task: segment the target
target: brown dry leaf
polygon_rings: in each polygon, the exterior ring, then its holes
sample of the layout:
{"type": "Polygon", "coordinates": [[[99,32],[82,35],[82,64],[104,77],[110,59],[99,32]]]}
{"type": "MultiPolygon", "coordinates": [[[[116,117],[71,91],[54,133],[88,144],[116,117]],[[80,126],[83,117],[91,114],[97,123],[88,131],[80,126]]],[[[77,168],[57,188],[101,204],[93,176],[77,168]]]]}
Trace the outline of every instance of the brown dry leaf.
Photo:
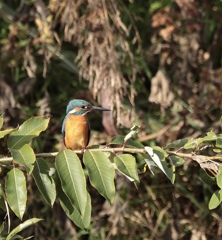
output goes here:
{"type": "Polygon", "coordinates": [[[199,164],[201,168],[206,169],[210,169],[214,171],[212,172],[218,173],[219,168],[222,166],[222,163],[217,162],[212,160],[207,160],[205,156],[197,155],[195,155],[191,158],[194,160],[199,164]]]}
{"type": "Polygon", "coordinates": [[[151,93],[149,97],[149,101],[160,105],[165,108],[169,107],[173,102],[174,98],[174,94],[173,93],[170,89],[169,81],[167,77],[163,71],[162,70],[158,70],[158,71],[151,81],[151,93]]]}
{"type": "Polygon", "coordinates": [[[173,20],[170,15],[169,12],[170,14],[170,8],[165,8],[159,11],[155,14],[152,16],[152,20],[151,25],[153,28],[157,28],[162,26],[171,25],[173,24],[173,20]]]}
{"type": "Polygon", "coordinates": [[[124,121],[125,117],[122,116],[123,110],[122,99],[127,94],[132,104],[133,104],[135,92],[129,86],[135,79],[136,73],[136,69],[133,56],[131,52],[127,37],[129,33],[128,27],[124,24],[121,18],[121,14],[116,1],[112,0],[98,1],[100,0],[91,0],[87,2],[87,8],[85,7],[86,1],[82,0],[71,1],[65,0],[61,1],[55,0],[51,0],[49,6],[50,10],[57,16],[54,18],[61,18],[62,26],[64,30],[64,39],[78,46],[78,55],[76,59],[79,65],[80,72],[80,76],[89,80],[89,88],[93,95],[94,99],[98,100],[99,104],[106,108],[110,108],[117,117],[116,120],[117,124],[125,125],[124,121]],[[121,64],[128,61],[132,64],[132,74],[129,78],[130,83],[128,83],[123,75],[121,64]],[[108,97],[108,101],[104,101],[104,95],[108,97]],[[121,51],[121,55],[117,54],[121,51]]]}
{"type": "Polygon", "coordinates": [[[172,25],[165,27],[166,28],[160,30],[159,33],[159,34],[165,41],[169,41],[172,36],[172,34],[175,30],[177,28],[173,25],[172,25]]]}

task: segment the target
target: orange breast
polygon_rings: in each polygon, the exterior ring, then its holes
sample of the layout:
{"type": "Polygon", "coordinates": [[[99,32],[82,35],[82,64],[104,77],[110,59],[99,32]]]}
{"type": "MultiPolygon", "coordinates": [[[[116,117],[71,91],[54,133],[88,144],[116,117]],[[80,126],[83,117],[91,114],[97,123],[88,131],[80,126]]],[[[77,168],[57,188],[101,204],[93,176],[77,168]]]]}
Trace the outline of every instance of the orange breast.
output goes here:
{"type": "Polygon", "coordinates": [[[69,149],[75,150],[79,150],[83,149],[87,146],[89,139],[89,130],[88,121],[86,117],[86,116],[79,115],[75,115],[71,114],[66,120],[65,127],[65,139],[64,139],[66,147],[69,149]]]}

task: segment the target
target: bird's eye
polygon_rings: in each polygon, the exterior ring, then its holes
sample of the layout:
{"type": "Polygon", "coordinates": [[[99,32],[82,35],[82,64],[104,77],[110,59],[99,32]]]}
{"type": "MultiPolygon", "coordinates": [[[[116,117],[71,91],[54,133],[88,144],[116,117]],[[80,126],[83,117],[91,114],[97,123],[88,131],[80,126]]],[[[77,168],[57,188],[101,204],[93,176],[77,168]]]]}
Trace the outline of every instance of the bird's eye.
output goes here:
{"type": "Polygon", "coordinates": [[[80,108],[84,109],[88,109],[90,107],[88,106],[83,106],[80,108]]]}

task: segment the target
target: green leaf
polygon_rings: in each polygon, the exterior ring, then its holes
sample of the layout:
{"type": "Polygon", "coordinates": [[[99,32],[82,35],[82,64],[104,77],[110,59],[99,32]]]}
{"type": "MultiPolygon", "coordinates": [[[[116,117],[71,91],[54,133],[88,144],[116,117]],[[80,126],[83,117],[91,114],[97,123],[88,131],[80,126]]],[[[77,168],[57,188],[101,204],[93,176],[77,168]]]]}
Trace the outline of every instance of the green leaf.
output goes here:
{"type": "Polygon", "coordinates": [[[19,149],[24,145],[30,142],[33,138],[37,136],[43,131],[45,131],[48,125],[50,119],[48,118],[38,116],[29,119],[22,124],[19,128],[19,129],[12,133],[9,138],[8,141],[8,145],[9,149],[19,149]]]}
{"type": "MultiPolygon", "coordinates": [[[[118,136],[116,136],[111,139],[110,144],[118,145],[122,145],[122,147],[124,143],[124,139],[125,137],[120,135],[118,136]]],[[[142,144],[139,142],[135,140],[130,139],[128,140],[127,141],[126,147],[133,147],[140,148],[144,148],[143,144],[142,144]]]]}
{"type": "Polygon", "coordinates": [[[136,161],[134,157],[132,155],[128,154],[121,154],[114,157],[114,161],[119,171],[138,182],[139,182],[139,179],[137,169],[136,161]]]}
{"type": "Polygon", "coordinates": [[[203,139],[203,143],[205,141],[213,141],[217,140],[217,135],[212,131],[208,132],[207,133],[207,137],[206,135],[203,139]]]}
{"type": "Polygon", "coordinates": [[[80,212],[81,216],[85,215],[84,214],[87,202],[87,198],[86,181],[84,174],[84,172],[81,165],[80,160],[77,155],[73,151],[69,150],[65,150],[60,152],[59,152],[56,158],[55,165],[60,179],[62,184],[62,188],[65,193],[75,208],[80,212]]]}
{"type": "Polygon", "coordinates": [[[39,190],[45,200],[48,204],[52,206],[54,203],[56,197],[56,193],[55,184],[53,179],[50,175],[49,177],[50,168],[47,162],[43,159],[37,159],[34,165],[34,169],[32,175],[39,190]]]}
{"type": "Polygon", "coordinates": [[[14,129],[8,129],[0,131],[0,139],[4,137],[4,136],[9,134],[17,130],[17,128],[12,128],[14,129]]]}
{"type": "Polygon", "coordinates": [[[92,211],[91,200],[90,196],[87,192],[87,202],[85,210],[82,217],[79,212],[80,211],[77,211],[74,207],[74,210],[72,214],[67,216],[76,224],[76,225],[83,229],[88,229],[90,225],[91,217],[91,209],[92,211]]]}
{"type": "Polygon", "coordinates": [[[184,145],[184,149],[192,149],[196,148],[198,144],[196,139],[190,138],[192,139],[189,139],[187,143],[184,145]]]}
{"type": "Polygon", "coordinates": [[[188,141],[190,139],[185,138],[184,139],[180,139],[173,142],[167,145],[165,148],[169,149],[172,148],[179,148],[184,147],[184,146],[188,141]]]}
{"type": "Polygon", "coordinates": [[[213,140],[213,142],[217,140],[217,138],[216,134],[212,131],[209,132],[208,131],[206,136],[202,138],[194,139],[189,140],[187,144],[183,147],[186,149],[189,149],[198,147],[201,143],[212,142],[213,140]]]}
{"type": "Polygon", "coordinates": [[[179,157],[174,155],[170,155],[169,158],[174,166],[176,167],[180,166],[184,164],[184,159],[183,159],[179,157]]]}
{"type": "Polygon", "coordinates": [[[214,209],[219,206],[222,201],[222,189],[215,191],[212,196],[209,202],[209,208],[210,210],[214,209]]]}
{"type": "Polygon", "coordinates": [[[0,130],[2,128],[3,124],[3,114],[1,114],[0,117],[0,130]]]}
{"type": "Polygon", "coordinates": [[[146,146],[145,149],[146,150],[148,154],[148,158],[154,162],[165,175],[169,178],[172,183],[174,183],[175,179],[175,175],[173,167],[168,167],[168,165],[165,161],[166,156],[167,158],[167,153],[162,149],[161,148],[156,146],[156,147],[151,148],[146,146]]]}
{"type": "MultiPolygon", "coordinates": [[[[222,189],[222,171],[218,172],[218,174],[216,176],[217,185],[222,189]]],[[[221,168],[222,170],[222,167],[220,167],[221,168]]]]}
{"type": "Polygon", "coordinates": [[[216,181],[216,178],[211,176],[202,168],[200,168],[200,176],[203,182],[204,182],[209,185],[215,185],[216,181]]]}
{"type": "Polygon", "coordinates": [[[110,144],[112,144],[123,145],[124,143],[124,136],[119,135],[117,136],[113,136],[115,137],[111,138],[110,144]]]}
{"type": "Polygon", "coordinates": [[[1,233],[4,231],[5,223],[6,222],[2,222],[0,228],[0,235],[1,237],[1,233]]]}
{"type": "Polygon", "coordinates": [[[42,219],[34,218],[27,220],[24,222],[20,224],[9,233],[6,239],[7,240],[11,240],[13,237],[14,236],[18,233],[30,226],[40,221],[42,221],[42,219]]]}
{"type": "Polygon", "coordinates": [[[9,205],[13,212],[21,219],[22,219],[24,213],[26,208],[27,194],[26,184],[26,180],[24,175],[22,171],[18,169],[14,168],[9,172],[7,173],[6,182],[6,195],[8,202],[9,205]]]}
{"type": "Polygon", "coordinates": [[[218,137],[216,140],[216,148],[218,148],[222,149],[222,137],[218,137]]]}
{"type": "Polygon", "coordinates": [[[88,171],[89,175],[90,182],[94,188],[95,187],[98,190],[100,194],[106,198],[110,203],[113,203],[114,198],[115,194],[115,187],[114,183],[115,171],[113,166],[107,156],[102,152],[93,152],[89,150],[86,150],[83,156],[83,161],[88,171]]]}
{"type": "Polygon", "coordinates": [[[84,214],[81,216],[79,212],[76,208],[74,208],[69,199],[62,189],[60,180],[58,181],[56,185],[57,187],[57,191],[59,200],[62,207],[69,218],[79,227],[83,229],[88,229],[90,224],[91,214],[91,201],[90,196],[87,192],[87,202],[84,214]]]}
{"type": "Polygon", "coordinates": [[[34,167],[34,165],[33,165],[36,159],[35,154],[33,150],[30,146],[31,145],[25,144],[19,149],[13,149],[13,147],[10,151],[12,155],[14,161],[19,164],[23,165],[26,169],[26,170],[30,175],[34,167]]]}
{"type": "Polygon", "coordinates": [[[4,195],[2,188],[0,183],[0,209],[1,209],[5,212],[6,212],[6,208],[5,203],[6,205],[4,195]]]}

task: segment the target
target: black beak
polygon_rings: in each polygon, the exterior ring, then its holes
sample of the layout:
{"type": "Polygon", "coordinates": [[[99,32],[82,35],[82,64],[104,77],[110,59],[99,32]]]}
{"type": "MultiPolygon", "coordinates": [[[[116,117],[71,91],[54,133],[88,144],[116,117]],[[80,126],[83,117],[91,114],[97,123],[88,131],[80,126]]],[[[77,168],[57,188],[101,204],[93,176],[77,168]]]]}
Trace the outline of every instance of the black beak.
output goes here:
{"type": "Polygon", "coordinates": [[[102,108],[103,107],[92,106],[91,111],[97,110],[100,111],[112,111],[110,109],[102,108]]]}

